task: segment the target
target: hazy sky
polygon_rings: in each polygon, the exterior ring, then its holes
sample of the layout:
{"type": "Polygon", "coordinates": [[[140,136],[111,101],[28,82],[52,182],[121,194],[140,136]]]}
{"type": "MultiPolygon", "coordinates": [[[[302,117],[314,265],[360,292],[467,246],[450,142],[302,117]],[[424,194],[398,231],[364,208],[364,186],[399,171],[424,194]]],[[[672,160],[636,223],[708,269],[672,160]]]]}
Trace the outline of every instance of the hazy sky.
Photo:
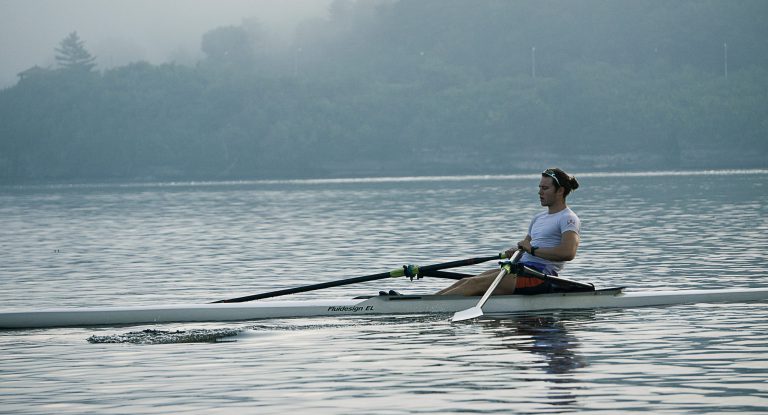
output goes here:
{"type": "Polygon", "coordinates": [[[123,65],[130,61],[145,60],[156,63],[174,60],[181,61],[192,60],[200,56],[200,43],[202,34],[216,27],[228,25],[239,25],[244,18],[257,18],[272,34],[288,39],[297,22],[308,18],[325,16],[330,0],[0,0],[0,88],[11,86],[18,80],[17,73],[35,65],[55,67],[54,49],[67,34],[76,30],[91,53],[97,55],[100,68],[123,65]]]}

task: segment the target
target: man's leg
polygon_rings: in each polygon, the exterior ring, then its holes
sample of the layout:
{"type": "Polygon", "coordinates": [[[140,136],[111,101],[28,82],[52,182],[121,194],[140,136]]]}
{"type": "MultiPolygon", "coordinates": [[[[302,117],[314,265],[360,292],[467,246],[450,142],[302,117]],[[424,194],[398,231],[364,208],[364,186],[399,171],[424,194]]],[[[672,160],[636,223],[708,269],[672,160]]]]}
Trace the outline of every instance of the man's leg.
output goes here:
{"type": "MultiPolygon", "coordinates": [[[[476,296],[484,294],[501,271],[500,269],[493,269],[484,272],[476,276],[464,278],[458,281],[452,285],[436,293],[439,295],[453,295],[476,296]]],[[[495,290],[493,294],[498,295],[510,294],[514,293],[516,282],[516,275],[507,275],[502,280],[495,290]]]]}

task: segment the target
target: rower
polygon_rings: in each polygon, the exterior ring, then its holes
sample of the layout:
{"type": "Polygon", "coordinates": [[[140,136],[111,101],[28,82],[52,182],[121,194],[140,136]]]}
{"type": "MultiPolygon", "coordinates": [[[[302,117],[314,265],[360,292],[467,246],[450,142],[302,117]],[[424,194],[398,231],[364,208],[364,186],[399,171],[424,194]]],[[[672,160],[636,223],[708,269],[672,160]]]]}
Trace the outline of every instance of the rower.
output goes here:
{"type": "MultiPolygon", "coordinates": [[[[546,207],[548,211],[537,214],[530,222],[526,236],[515,247],[505,251],[509,258],[518,250],[524,251],[519,263],[523,267],[548,275],[557,276],[567,262],[574,259],[579,245],[580,221],[578,217],[566,204],[566,199],[570,192],[579,188],[577,179],[558,168],[551,168],[542,172],[538,188],[541,206],[546,207]]],[[[528,273],[514,273],[499,283],[493,294],[535,294],[560,291],[559,287],[549,280],[532,276],[528,273]]],[[[452,285],[436,293],[440,295],[460,295],[473,296],[482,295],[491,285],[498,273],[498,268],[473,276],[461,279],[452,285]]]]}

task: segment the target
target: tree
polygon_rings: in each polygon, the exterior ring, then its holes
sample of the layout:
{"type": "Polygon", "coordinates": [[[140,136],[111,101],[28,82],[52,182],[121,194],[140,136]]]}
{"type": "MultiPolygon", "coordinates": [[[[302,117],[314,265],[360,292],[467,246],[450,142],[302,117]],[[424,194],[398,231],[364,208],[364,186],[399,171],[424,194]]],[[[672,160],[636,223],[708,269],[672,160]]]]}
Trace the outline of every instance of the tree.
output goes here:
{"type": "Polygon", "coordinates": [[[253,63],[255,58],[255,35],[242,27],[231,26],[215,28],[203,35],[201,49],[207,56],[209,60],[219,63],[227,63],[246,64],[253,63]]]}
{"type": "Polygon", "coordinates": [[[61,67],[71,70],[81,70],[89,73],[96,65],[94,62],[96,58],[89,53],[84,46],[85,42],[80,39],[76,31],[71,33],[60,42],[60,47],[55,49],[57,53],[55,59],[61,67]]]}

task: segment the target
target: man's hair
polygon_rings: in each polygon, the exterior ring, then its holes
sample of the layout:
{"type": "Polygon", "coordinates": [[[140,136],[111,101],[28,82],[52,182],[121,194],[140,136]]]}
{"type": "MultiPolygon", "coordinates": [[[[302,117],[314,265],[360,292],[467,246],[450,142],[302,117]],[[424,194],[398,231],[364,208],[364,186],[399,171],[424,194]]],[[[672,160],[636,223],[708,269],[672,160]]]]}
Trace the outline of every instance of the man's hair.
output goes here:
{"type": "Polygon", "coordinates": [[[578,181],[575,177],[568,174],[560,168],[550,168],[542,172],[542,177],[551,177],[556,190],[563,186],[564,190],[564,197],[567,197],[572,190],[578,189],[579,185],[578,181]]]}

